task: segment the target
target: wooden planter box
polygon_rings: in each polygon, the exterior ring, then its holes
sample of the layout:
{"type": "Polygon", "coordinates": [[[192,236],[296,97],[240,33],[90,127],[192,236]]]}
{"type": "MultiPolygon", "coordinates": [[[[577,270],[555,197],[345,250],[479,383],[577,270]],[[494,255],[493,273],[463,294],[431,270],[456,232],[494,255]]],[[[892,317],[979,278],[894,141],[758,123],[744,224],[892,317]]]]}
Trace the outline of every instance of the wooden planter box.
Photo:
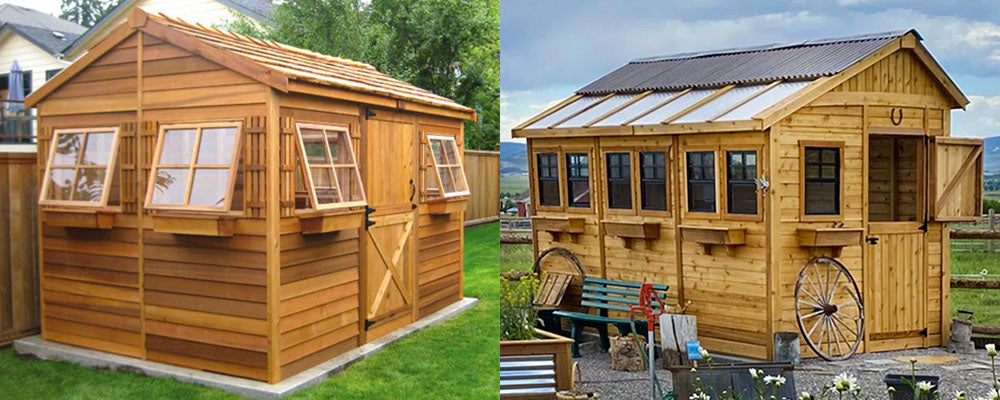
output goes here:
{"type": "Polygon", "coordinates": [[[43,216],[45,224],[52,226],[70,227],[79,228],[112,229],[114,222],[115,212],[110,211],[92,210],[43,210],[43,216]]]}
{"type": "Polygon", "coordinates": [[[573,340],[535,328],[536,340],[500,341],[500,387],[502,392],[507,392],[500,395],[501,400],[537,399],[554,399],[557,391],[570,390],[572,382],[572,366],[571,347],[573,340]],[[550,394],[538,394],[535,390],[543,390],[552,389],[550,394]],[[517,393],[517,389],[524,389],[526,393],[517,393]],[[537,382],[524,382],[537,379],[537,382]]]}
{"type": "Polygon", "coordinates": [[[798,243],[800,247],[826,247],[831,248],[833,257],[839,257],[844,246],[856,246],[861,244],[863,233],[863,228],[819,228],[810,227],[806,228],[797,228],[798,243]]]}
{"type": "Polygon", "coordinates": [[[532,224],[535,229],[551,233],[554,237],[560,234],[569,234],[571,242],[577,242],[577,235],[584,232],[585,226],[585,219],[582,217],[531,217],[532,224]]]}
{"type": "Polygon", "coordinates": [[[364,219],[364,210],[359,210],[342,213],[334,214],[311,214],[299,215],[302,234],[314,234],[325,233],[348,229],[356,229],[362,226],[364,219]]]}
{"type": "Polygon", "coordinates": [[[235,220],[232,216],[214,215],[202,215],[162,214],[152,216],[152,223],[154,232],[190,235],[224,237],[232,237],[235,229],[235,220]]]}
{"type": "Polygon", "coordinates": [[[465,210],[468,200],[467,198],[462,198],[458,199],[453,199],[437,200],[427,203],[427,209],[430,214],[451,214],[465,210]]]}
{"type": "Polygon", "coordinates": [[[736,247],[745,245],[746,228],[709,227],[705,226],[690,226],[680,225],[682,241],[696,242],[703,245],[706,254],[712,254],[712,245],[722,245],[726,246],[726,251],[730,256],[734,255],[736,247]]]}
{"type": "Polygon", "coordinates": [[[660,223],[642,222],[601,221],[604,228],[605,235],[618,237],[623,239],[625,248],[631,248],[632,239],[654,240],[659,238],[660,234],[660,223]]]}

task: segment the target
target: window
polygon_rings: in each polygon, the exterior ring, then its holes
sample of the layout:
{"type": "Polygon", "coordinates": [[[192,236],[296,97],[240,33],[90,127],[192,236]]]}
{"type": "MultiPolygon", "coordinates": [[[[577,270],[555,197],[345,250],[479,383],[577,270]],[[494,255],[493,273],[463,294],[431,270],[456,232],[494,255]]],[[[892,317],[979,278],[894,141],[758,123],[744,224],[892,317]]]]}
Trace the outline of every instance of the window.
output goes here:
{"type": "Polygon", "coordinates": [[[805,146],[804,151],[804,172],[805,178],[804,197],[804,214],[809,215],[836,215],[840,213],[840,147],[817,147],[805,146]]]}
{"type": "Polygon", "coordinates": [[[301,168],[306,172],[303,179],[312,209],[325,209],[365,205],[366,200],[353,148],[348,130],[344,127],[306,124],[296,124],[299,140],[299,157],[301,168]]]}
{"type": "Polygon", "coordinates": [[[689,212],[705,212],[712,213],[716,212],[716,197],[714,151],[693,151],[687,153],[687,181],[688,191],[687,195],[689,212]]]}
{"type": "Polygon", "coordinates": [[[111,178],[114,174],[113,167],[117,155],[118,137],[118,128],[109,127],[99,128],[67,129],[56,129],[53,135],[40,200],[40,204],[61,205],[106,206],[108,201],[111,178]]]}
{"type": "MultiPolygon", "coordinates": [[[[24,89],[24,96],[27,97],[32,91],[32,71],[22,71],[22,82],[24,89]]],[[[9,74],[0,74],[0,90],[5,91],[9,89],[9,74]]]]}
{"type": "Polygon", "coordinates": [[[45,80],[47,81],[51,79],[64,69],[59,68],[61,69],[57,69],[47,70],[45,72],[45,80]]]}
{"type": "Polygon", "coordinates": [[[538,197],[539,205],[544,206],[560,206],[559,190],[559,178],[558,157],[556,153],[540,153],[536,155],[537,161],[538,185],[538,197]]]}
{"type": "Polygon", "coordinates": [[[727,187],[727,212],[733,214],[748,214],[755,215],[758,211],[757,191],[755,179],[757,178],[757,152],[753,150],[746,151],[727,151],[727,177],[726,181],[727,187]]]}
{"type": "Polygon", "coordinates": [[[443,136],[427,135],[432,157],[431,159],[437,174],[437,179],[443,193],[443,197],[449,197],[465,195],[469,194],[466,178],[464,172],[464,168],[459,157],[459,152],[454,137],[448,136],[443,136]]]}
{"type": "Polygon", "coordinates": [[[241,124],[237,122],[217,123],[185,124],[161,126],[154,157],[149,186],[145,203],[147,209],[172,209],[218,211],[229,211],[237,166],[241,124]]]}
{"type": "Polygon", "coordinates": [[[624,152],[606,153],[607,163],[608,185],[608,207],[612,209],[632,209],[631,173],[630,166],[630,159],[631,153],[624,152]]]}
{"type": "Polygon", "coordinates": [[[568,201],[570,207],[581,207],[586,208],[590,207],[589,168],[589,155],[585,153],[570,153],[566,155],[568,201]]]}
{"type": "Polygon", "coordinates": [[[639,152],[640,164],[640,178],[641,208],[644,210],[652,210],[665,211],[667,208],[666,169],[665,158],[665,152],[639,152]]]}

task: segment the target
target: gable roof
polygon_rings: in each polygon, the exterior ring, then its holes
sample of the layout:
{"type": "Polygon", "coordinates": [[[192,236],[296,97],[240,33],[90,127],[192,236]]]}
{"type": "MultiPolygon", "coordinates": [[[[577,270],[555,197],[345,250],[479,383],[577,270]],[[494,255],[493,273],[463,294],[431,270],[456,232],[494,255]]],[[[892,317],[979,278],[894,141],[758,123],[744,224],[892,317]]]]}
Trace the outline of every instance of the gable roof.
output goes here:
{"type": "Polygon", "coordinates": [[[0,23],[7,24],[12,24],[43,29],[47,29],[72,34],[78,36],[88,29],[71,21],[64,20],[36,10],[7,3],[0,5],[0,23]]]}
{"type": "Polygon", "coordinates": [[[0,30],[0,35],[5,31],[10,31],[24,38],[50,54],[57,57],[61,56],[67,44],[79,37],[79,35],[66,32],[62,32],[38,27],[7,23],[0,30]]]}
{"type": "Polygon", "coordinates": [[[459,118],[474,119],[475,111],[451,100],[379,72],[371,65],[342,58],[329,56],[271,41],[262,40],[189,23],[162,15],[156,16],[137,8],[129,17],[128,22],[119,27],[63,72],[32,93],[26,100],[26,106],[31,107],[134,32],[138,30],[210,60],[284,92],[295,91],[315,92],[314,87],[328,87],[393,99],[393,106],[403,107],[407,102],[451,110],[459,118]],[[301,87],[293,84],[300,81],[301,87]]]}
{"type": "MultiPolygon", "coordinates": [[[[270,24],[269,19],[274,6],[270,0],[215,0],[222,4],[251,18],[262,24],[270,24]]],[[[116,6],[99,20],[89,29],[66,47],[63,51],[64,54],[69,54],[79,49],[91,37],[103,27],[115,19],[121,14],[130,10],[137,2],[136,0],[121,0],[116,6]]]]}
{"type": "Polygon", "coordinates": [[[910,30],[810,41],[781,45],[771,45],[637,59],[581,88],[574,95],[518,125],[512,131],[515,137],[570,135],[624,135],[644,133],[724,132],[763,129],[833,89],[846,80],[899,50],[907,48],[943,89],[946,107],[964,107],[969,101],[923,46],[918,31],[910,30]]]}
{"type": "Polygon", "coordinates": [[[911,32],[920,37],[915,30],[868,34],[848,37],[813,40],[788,44],[773,44],[761,46],[679,54],[636,59],[578,90],[578,94],[604,94],[614,92],[641,92],[647,90],[662,90],[719,87],[731,84],[763,83],[778,80],[810,80],[823,76],[835,75],[891,41],[911,32]]]}

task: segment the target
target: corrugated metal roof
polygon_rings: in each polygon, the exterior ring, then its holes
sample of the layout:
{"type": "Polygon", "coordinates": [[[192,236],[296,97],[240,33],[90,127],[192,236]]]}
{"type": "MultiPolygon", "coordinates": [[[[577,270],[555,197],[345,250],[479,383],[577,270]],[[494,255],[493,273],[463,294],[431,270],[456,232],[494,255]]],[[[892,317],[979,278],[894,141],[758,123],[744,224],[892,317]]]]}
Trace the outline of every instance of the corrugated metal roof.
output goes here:
{"type": "Polygon", "coordinates": [[[692,53],[637,59],[589,84],[577,91],[578,94],[595,95],[617,92],[640,92],[648,90],[673,90],[687,88],[708,88],[736,84],[758,84],[781,80],[809,80],[838,73],[893,40],[909,32],[917,33],[911,30],[871,34],[839,38],[822,39],[789,44],[763,46],[692,53]]]}

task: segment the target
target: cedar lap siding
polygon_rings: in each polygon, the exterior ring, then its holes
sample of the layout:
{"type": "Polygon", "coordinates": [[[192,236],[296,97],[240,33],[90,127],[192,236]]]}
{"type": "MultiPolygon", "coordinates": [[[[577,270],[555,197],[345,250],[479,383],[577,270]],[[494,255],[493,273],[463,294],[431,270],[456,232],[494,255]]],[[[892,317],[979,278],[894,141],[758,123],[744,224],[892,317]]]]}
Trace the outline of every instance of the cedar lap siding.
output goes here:
{"type": "MultiPolygon", "coordinates": [[[[710,351],[770,360],[775,332],[798,331],[793,294],[800,269],[815,256],[831,256],[843,263],[857,281],[865,306],[866,328],[859,352],[937,346],[947,340],[949,316],[949,222],[977,216],[981,201],[981,140],[950,138],[950,109],[964,108],[968,101],[923,46],[918,32],[908,31],[635,60],[586,86],[571,97],[514,128],[513,136],[527,138],[531,170],[534,254],[554,246],[567,247],[579,257],[588,276],[667,284],[670,304],[691,303],[687,312],[698,316],[699,340],[710,351]],[[825,185],[839,196],[819,204],[832,208],[828,216],[804,212],[804,147],[830,147],[828,170],[840,169],[825,185]],[[798,239],[815,228],[853,228],[854,242],[844,247],[807,246],[798,239]],[[571,167],[567,154],[588,154],[589,193],[566,179],[571,167]],[[745,161],[749,153],[757,167],[727,174],[725,155],[731,152],[745,161]],[[539,178],[538,162],[549,163],[553,153],[558,164],[543,172],[558,171],[556,182],[539,178]],[[583,223],[582,231],[566,232],[550,221],[568,219],[583,223]],[[705,235],[722,235],[734,245],[702,245],[705,235]],[[769,181],[768,190],[757,189],[755,178],[769,181]],[[621,153],[629,155],[630,165],[622,168],[621,153]],[[881,239],[877,244],[867,244],[866,237],[881,239]],[[662,164],[653,154],[664,153],[662,164]]],[[[546,262],[541,271],[574,272],[557,262],[546,262]]],[[[816,355],[803,343],[803,356],[816,355]]]]}
{"type": "Polygon", "coordinates": [[[140,358],[275,383],[462,299],[463,213],[468,192],[461,166],[464,120],[475,118],[473,110],[380,73],[368,65],[202,27],[138,10],[79,60],[26,99],[39,115],[39,175],[50,179],[40,198],[43,339],[140,358]],[[75,169],[80,170],[75,189],[70,187],[75,169]],[[198,174],[216,178],[198,182],[198,174]],[[101,175],[110,170],[103,188],[101,175]]]}

